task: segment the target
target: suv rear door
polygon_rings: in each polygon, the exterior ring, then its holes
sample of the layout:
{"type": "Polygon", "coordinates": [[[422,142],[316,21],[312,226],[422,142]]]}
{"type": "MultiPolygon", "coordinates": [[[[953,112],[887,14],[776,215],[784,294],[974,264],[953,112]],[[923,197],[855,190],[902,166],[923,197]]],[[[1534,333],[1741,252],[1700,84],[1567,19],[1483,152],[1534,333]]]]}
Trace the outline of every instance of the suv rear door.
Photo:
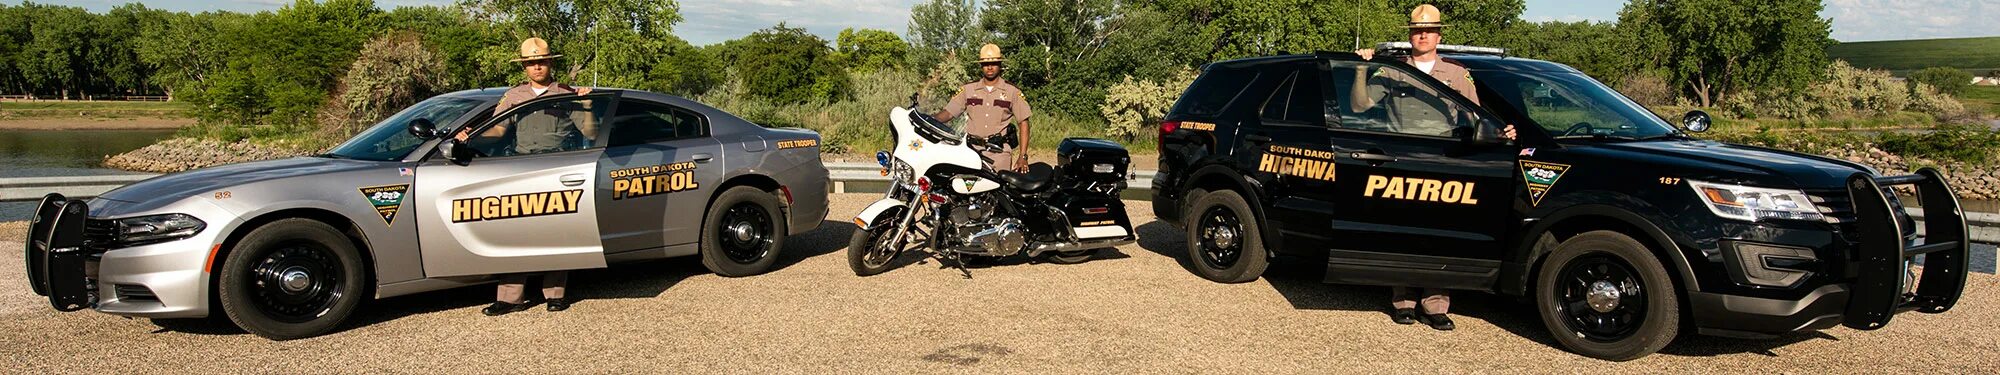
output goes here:
{"type": "Polygon", "coordinates": [[[1252,109],[1246,113],[1236,157],[1242,168],[1263,185],[1270,200],[1267,225],[1288,237],[1302,238],[1288,243],[1323,243],[1335,211],[1335,157],[1329,146],[1330,132],[1325,107],[1327,103],[1322,83],[1324,64],[1317,60],[1305,60],[1271,67],[1245,97],[1252,109]]]}
{"type": "Polygon", "coordinates": [[[1340,99],[1333,102],[1340,124],[1333,129],[1333,147],[1339,154],[1338,175],[1331,231],[1336,239],[1329,254],[1329,280],[1352,283],[1484,289],[1489,286],[1500,261],[1506,230],[1513,219],[1514,189],[1511,183],[1518,148],[1502,144],[1478,144],[1471,141],[1473,126],[1496,127],[1487,114],[1425,74],[1406,65],[1333,60],[1328,78],[1340,99]],[[1355,95],[1355,85],[1363,85],[1362,97],[1355,95]]]}

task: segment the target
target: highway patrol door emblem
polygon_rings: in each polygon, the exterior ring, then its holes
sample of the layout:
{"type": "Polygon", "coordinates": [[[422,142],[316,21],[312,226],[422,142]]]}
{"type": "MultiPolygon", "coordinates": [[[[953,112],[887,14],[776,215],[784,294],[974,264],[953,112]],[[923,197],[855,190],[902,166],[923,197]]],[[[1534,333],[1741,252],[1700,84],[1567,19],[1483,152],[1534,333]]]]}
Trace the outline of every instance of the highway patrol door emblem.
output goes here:
{"type": "Polygon", "coordinates": [[[400,208],[402,202],[408,194],[410,184],[391,185],[359,188],[360,192],[370,203],[382,217],[386,225],[393,226],[393,221],[400,208]]]}
{"type": "Polygon", "coordinates": [[[1559,180],[1570,167],[1570,165],[1521,160],[1520,165],[1524,182],[1529,192],[1531,205],[1537,206],[1546,194],[1559,180]]]}

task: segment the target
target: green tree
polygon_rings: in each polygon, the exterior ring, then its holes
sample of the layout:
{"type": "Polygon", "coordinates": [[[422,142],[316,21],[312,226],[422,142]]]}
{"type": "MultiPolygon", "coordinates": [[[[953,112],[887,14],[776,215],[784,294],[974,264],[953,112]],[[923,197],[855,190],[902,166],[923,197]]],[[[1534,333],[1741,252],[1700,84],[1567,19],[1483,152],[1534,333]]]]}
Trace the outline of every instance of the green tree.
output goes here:
{"type": "Polygon", "coordinates": [[[1704,106],[1711,106],[1738,92],[1768,89],[1799,90],[1820,79],[1827,64],[1824,48],[1830,44],[1830,21],[1817,15],[1823,6],[1818,1],[1800,0],[1685,0],[1679,1],[1635,0],[1627,4],[1627,14],[1648,23],[1644,28],[1658,30],[1667,46],[1666,65],[1677,85],[1681,86],[1704,106]]]}
{"type": "Polygon", "coordinates": [[[32,33],[16,63],[32,91],[57,94],[60,98],[75,98],[89,94],[86,82],[92,76],[91,65],[88,54],[93,36],[91,28],[94,16],[80,7],[50,6],[23,2],[22,8],[29,9],[29,29],[32,33]]]}
{"type": "MultiPolygon", "coordinates": [[[[659,57],[652,54],[669,47],[672,27],[682,21],[677,2],[668,0],[461,0],[460,4],[474,20],[502,25],[513,29],[514,43],[529,36],[545,38],[554,50],[567,56],[566,60],[558,62],[558,68],[568,72],[560,79],[587,84],[593,80],[606,84],[631,86],[646,80],[643,75],[651,69],[633,69],[637,67],[650,68],[659,57]]],[[[495,47],[494,51],[515,52],[516,43],[495,47]]]]}
{"type": "MultiPolygon", "coordinates": [[[[975,0],[929,0],[912,7],[910,20],[907,32],[910,44],[915,48],[926,51],[931,55],[940,55],[948,53],[963,54],[972,50],[986,39],[979,30],[980,14],[975,0]]],[[[918,66],[930,64],[935,61],[918,61],[918,66]]]]}
{"type": "Polygon", "coordinates": [[[787,27],[782,23],[774,27],[757,31],[741,39],[726,42],[720,49],[722,60],[735,69],[735,75],[745,84],[745,93],[751,96],[788,104],[818,101],[832,101],[847,97],[851,78],[833,58],[833,50],[821,39],[798,28],[787,27]]]}
{"type": "Polygon", "coordinates": [[[343,139],[358,132],[363,128],[422,100],[445,92],[450,85],[450,76],[440,55],[422,42],[421,36],[413,32],[402,31],[383,35],[368,42],[340,81],[339,95],[329,101],[327,117],[322,119],[323,130],[329,133],[331,139],[343,139]]]}
{"type": "Polygon", "coordinates": [[[865,72],[870,71],[901,68],[906,62],[910,47],[902,39],[887,31],[871,29],[858,29],[849,28],[841,30],[836,39],[836,52],[849,68],[865,72]]]}
{"type": "Polygon", "coordinates": [[[1916,85],[1923,84],[1933,87],[1940,93],[1953,96],[1957,96],[1961,94],[1966,86],[1970,85],[1973,75],[1958,69],[1946,67],[1929,67],[1910,74],[1907,79],[1913,90],[1916,85]]]}

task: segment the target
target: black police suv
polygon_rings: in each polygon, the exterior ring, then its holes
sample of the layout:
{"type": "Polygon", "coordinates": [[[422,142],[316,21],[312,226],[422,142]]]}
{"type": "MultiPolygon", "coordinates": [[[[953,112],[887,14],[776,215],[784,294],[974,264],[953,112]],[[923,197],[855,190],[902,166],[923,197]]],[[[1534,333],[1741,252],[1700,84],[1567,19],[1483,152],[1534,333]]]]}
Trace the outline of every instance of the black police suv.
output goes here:
{"type": "MultiPolygon", "coordinates": [[[[1907,176],[1883,176],[1862,165],[1811,155],[1697,139],[1587,75],[1564,65],[1447,45],[1445,59],[1469,69],[1479,104],[1389,54],[1366,62],[1350,52],[1249,58],[1208,64],[1159,128],[1161,154],[1153,198],[1157,217],[1183,229],[1194,272],[1219,283],[1256,280],[1276,254],[1304,255],[1285,259],[1326,259],[1326,283],[1465,289],[1525,297],[1535,305],[1550,333],[1571,351],[1599,359],[1630,360],[1654,353],[1686,328],[1707,335],[1754,338],[1841,325],[1864,330],[1880,328],[1901,311],[1948,311],[1961,295],[1968,267],[1966,227],[1954,193],[1937,171],[1926,169],[1907,176]],[[1920,237],[1892,188],[1910,184],[1930,217],[1920,237]],[[1514,140],[1499,134],[1508,123],[1519,129],[1514,140]]],[[[1707,114],[1690,112],[1681,124],[1692,133],[1707,129],[1707,114]]]]}

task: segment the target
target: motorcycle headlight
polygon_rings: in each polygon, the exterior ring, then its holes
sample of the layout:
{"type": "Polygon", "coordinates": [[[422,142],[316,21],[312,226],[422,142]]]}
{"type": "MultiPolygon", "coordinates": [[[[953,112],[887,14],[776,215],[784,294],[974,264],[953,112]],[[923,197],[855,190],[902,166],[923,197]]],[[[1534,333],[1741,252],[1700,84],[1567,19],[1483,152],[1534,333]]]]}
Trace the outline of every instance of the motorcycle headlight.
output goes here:
{"type": "Polygon", "coordinates": [[[1689,184],[1710,210],[1718,216],[1752,222],[1764,219],[1818,220],[1824,220],[1822,215],[1804,192],[1797,190],[1763,188],[1688,180],[1689,184]]]}
{"type": "Polygon", "coordinates": [[[158,215],[118,219],[115,242],[125,246],[175,240],[190,237],[201,232],[206,227],[204,222],[192,216],[183,214],[158,215]]]}

